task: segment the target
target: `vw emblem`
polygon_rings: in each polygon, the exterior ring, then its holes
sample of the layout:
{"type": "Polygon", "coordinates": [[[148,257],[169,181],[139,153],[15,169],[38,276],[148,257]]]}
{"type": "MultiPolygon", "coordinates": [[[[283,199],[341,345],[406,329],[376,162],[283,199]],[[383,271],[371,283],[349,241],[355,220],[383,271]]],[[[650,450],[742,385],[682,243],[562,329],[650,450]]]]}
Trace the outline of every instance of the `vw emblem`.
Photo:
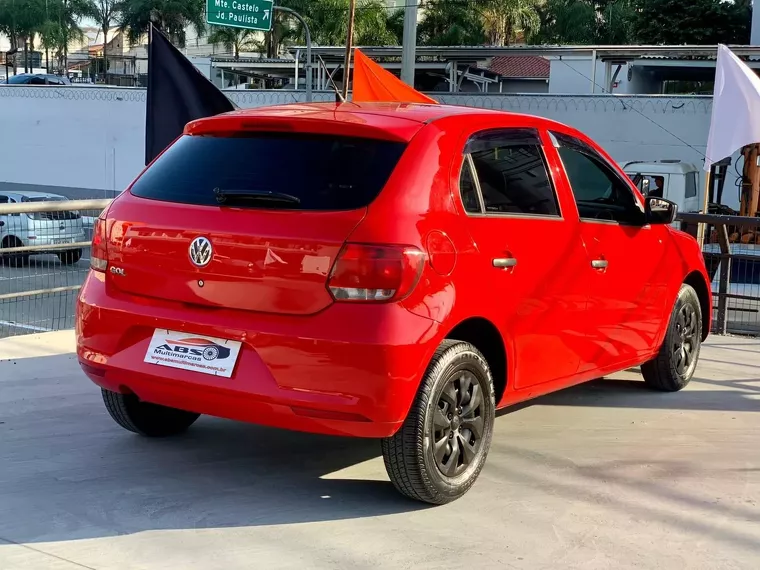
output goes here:
{"type": "Polygon", "coordinates": [[[211,261],[213,253],[213,249],[210,241],[204,237],[197,237],[191,243],[189,249],[189,257],[193,264],[199,267],[205,267],[211,261]]]}

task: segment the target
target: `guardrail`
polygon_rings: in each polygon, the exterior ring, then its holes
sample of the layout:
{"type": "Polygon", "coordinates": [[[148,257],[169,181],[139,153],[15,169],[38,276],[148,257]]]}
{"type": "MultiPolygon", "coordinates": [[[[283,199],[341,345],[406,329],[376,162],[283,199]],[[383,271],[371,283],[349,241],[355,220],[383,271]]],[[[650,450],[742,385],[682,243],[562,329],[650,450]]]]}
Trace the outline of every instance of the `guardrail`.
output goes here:
{"type": "Polygon", "coordinates": [[[0,337],[73,327],[75,297],[89,269],[89,251],[94,220],[110,204],[111,200],[80,200],[76,201],[26,202],[0,205],[0,337]]]}
{"type": "MultiPolygon", "coordinates": [[[[17,204],[0,204],[0,337],[73,327],[74,299],[89,269],[89,252],[93,222],[103,209],[108,208],[110,199],[48,202],[25,202],[17,204]]],[[[683,229],[702,240],[706,265],[712,281],[712,294],[716,300],[713,332],[720,334],[732,332],[760,335],[760,218],[683,213],[677,217],[683,229]]]]}

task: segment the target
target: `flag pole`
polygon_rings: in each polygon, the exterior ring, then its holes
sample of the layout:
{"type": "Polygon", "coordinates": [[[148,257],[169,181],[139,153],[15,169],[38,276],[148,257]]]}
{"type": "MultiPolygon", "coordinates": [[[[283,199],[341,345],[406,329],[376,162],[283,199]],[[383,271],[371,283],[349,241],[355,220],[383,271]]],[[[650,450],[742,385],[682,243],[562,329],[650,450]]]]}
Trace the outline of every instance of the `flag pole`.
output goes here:
{"type": "Polygon", "coordinates": [[[353,32],[356,4],[356,0],[350,0],[349,5],[349,9],[347,33],[346,48],[344,62],[344,77],[342,95],[343,100],[347,100],[350,77],[351,53],[353,38],[353,32]]]}
{"type": "MultiPolygon", "coordinates": [[[[712,165],[706,172],[705,179],[704,196],[702,208],[702,214],[709,214],[709,202],[710,190],[712,179],[712,172],[713,168],[712,165]]],[[[705,236],[707,224],[703,223],[698,224],[697,240],[702,247],[705,243],[705,236]]]]}

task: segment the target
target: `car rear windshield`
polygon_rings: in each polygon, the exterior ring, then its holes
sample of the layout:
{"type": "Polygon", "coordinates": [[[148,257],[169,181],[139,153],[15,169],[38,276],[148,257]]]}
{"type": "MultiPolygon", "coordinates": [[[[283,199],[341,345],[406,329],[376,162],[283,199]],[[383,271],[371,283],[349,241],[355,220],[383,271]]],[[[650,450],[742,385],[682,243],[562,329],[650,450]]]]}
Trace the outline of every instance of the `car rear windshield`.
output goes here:
{"type": "Polygon", "coordinates": [[[238,207],[313,210],[347,210],[365,207],[379,194],[393,171],[405,148],[405,144],[373,139],[305,134],[258,133],[244,136],[183,136],[170,148],[136,181],[131,190],[132,194],[143,198],[197,205],[218,205],[215,190],[233,193],[245,192],[282,194],[297,198],[291,202],[259,200],[236,200],[229,204],[238,207]]]}

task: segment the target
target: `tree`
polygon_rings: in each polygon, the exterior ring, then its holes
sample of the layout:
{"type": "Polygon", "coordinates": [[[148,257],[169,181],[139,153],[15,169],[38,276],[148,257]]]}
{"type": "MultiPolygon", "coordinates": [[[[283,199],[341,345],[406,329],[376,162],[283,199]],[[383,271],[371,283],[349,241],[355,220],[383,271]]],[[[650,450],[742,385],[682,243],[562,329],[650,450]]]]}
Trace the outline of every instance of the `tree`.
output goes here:
{"type": "Polygon", "coordinates": [[[205,0],[123,0],[119,5],[121,17],[119,19],[121,30],[127,33],[128,40],[133,44],[137,43],[141,37],[148,32],[151,22],[160,30],[167,35],[172,43],[180,47],[185,47],[187,26],[193,26],[200,37],[205,30],[205,0]]]}
{"type": "Polygon", "coordinates": [[[679,0],[633,0],[635,15],[633,26],[634,35],[639,42],[645,44],[667,44],[671,45],[688,44],[748,44],[750,38],[751,16],[751,0],[735,0],[731,3],[720,0],[690,0],[686,2],[679,0]]]}
{"type": "Polygon", "coordinates": [[[68,49],[71,42],[75,40],[81,40],[85,37],[79,25],[83,17],[91,15],[92,6],[90,0],[48,0],[43,5],[45,9],[45,18],[35,31],[39,31],[42,37],[43,45],[47,49],[53,49],[59,63],[59,68],[63,69],[65,75],[68,70],[68,49]]]}
{"type": "Polygon", "coordinates": [[[89,0],[88,15],[93,18],[100,27],[103,34],[103,48],[104,74],[108,74],[108,33],[112,26],[120,15],[121,3],[119,0],[89,0]]]}
{"type": "Polygon", "coordinates": [[[257,38],[259,32],[244,29],[228,27],[215,27],[209,36],[208,41],[213,44],[220,44],[228,51],[232,53],[235,59],[239,59],[241,51],[262,51],[263,45],[257,38]]]}
{"type": "Polygon", "coordinates": [[[472,6],[460,0],[428,0],[424,7],[424,19],[418,24],[418,44],[423,45],[482,45],[486,39],[484,28],[481,20],[475,16],[472,6]]]}
{"type": "MultiPolygon", "coordinates": [[[[349,7],[349,0],[291,0],[281,3],[300,13],[308,23],[314,41],[319,45],[344,45],[347,37],[347,31],[349,7]]],[[[383,0],[357,0],[354,27],[354,41],[356,45],[398,45],[399,38],[389,26],[392,14],[383,0]]],[[[302,32],[299,28],[293,39],[304,40],[302,32]]]]}
{"type": "Polygon", "coordinates": [[[45,20],[45,7],[44,0],[4,0],[0,5],[0,31],[9,37],[11,45],[15,47],[23,43],[24,47],[24,59],[25,71],[28,70],[28,55],[29,41],[32,41],[32,50],[35,33],[40,29],[45,20]]]}
{"type": "Polygon", "coordinates": [[[480,11],[480,15],[485,33],[489,44],[497,46],[510,45],[517,37],[517,33],[522,32],[528,35],[538,30],[540,23],[538,10],[541,0],[487,0],[480,11]]]}
{"type": "Polygon", "coordinates": [[[592,44],[619,45],[633,43],[632,23],[635,15],[631,0],[548,0],[539,10],[541,23],[539,32],[531,37],[532,43],[560,44],[592,44]]]}

